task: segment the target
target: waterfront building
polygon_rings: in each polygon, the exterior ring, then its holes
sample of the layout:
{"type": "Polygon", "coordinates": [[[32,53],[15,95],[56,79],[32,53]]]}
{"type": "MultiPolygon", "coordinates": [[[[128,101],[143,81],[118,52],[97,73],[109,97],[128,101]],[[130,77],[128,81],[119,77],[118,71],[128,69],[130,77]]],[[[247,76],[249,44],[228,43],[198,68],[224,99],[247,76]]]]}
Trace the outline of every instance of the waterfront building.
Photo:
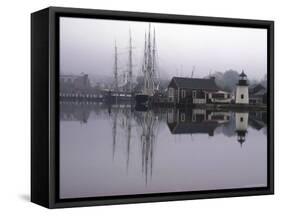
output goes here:
{"type": "Polygon", "coordinates": [[[207,94],[208,98],[207,102],[210,103],[231,103],[232,98],[231,97],[231,93],[225,91],[219,90],[221,91],[212,92],[208,92],[207,94]]]}
{"type": "Polygon", "coordinates": [[[260,84],[257,84],[250,87],[249,88],[249,103],[252,104],[266,104],[267,102],[267,90],[264,86],[260,84]]]}
{"type": "Polygon", "coordinates": [[[214,78],[205,79],[195,78],[173,77],[168,86],[168,101],[177,104],[206,104],[207,102],[207,92],[216,92],[219,90],[215,82],[214,78]]]}
{"type": "Polygon", "coordinates": [[[213,77],[207,79],[195,78],[173,77],[168,86],[168,100],[170,103],[181,104],[195,104],[218,103],[230,103],[232,99],[231,100],[231,95],[229,92],[223,91],[219,89],[215,82],[215,78],[213,77]]]}
{"type": "Polygon", "coordinates": [[[239,76],[239,80],[236,86],[236,90],[235,103],[238,104],[249,104],[249,95],[248,84],[247,75],[246,75],[243,70],[242,72],[239,76]]]}
{"type": "Polygon", "coordinates": [[[89,91],[91,88],[91,84],[89,79],[88,74],[81,73],[80,75],[60,75],[60,91],[63,92],[82,92],[89,91]]]}

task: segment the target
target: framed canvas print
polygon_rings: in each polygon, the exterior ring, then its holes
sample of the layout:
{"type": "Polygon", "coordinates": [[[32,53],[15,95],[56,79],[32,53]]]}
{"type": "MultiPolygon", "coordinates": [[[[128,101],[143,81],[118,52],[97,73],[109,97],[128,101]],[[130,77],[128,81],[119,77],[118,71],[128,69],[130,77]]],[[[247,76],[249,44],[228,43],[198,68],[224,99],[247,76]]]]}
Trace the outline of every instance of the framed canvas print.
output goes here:
{"type": "Polygon", "coordinates": [[[31,53],[32,95],[31,192],[32,202],[51,208],[194,199],[273,194],[274,167],[273,140],[273,118],[274,25],[273,21],[205,17],[67,8],[52,7],[33,13],[31,17],[31,53]]]}

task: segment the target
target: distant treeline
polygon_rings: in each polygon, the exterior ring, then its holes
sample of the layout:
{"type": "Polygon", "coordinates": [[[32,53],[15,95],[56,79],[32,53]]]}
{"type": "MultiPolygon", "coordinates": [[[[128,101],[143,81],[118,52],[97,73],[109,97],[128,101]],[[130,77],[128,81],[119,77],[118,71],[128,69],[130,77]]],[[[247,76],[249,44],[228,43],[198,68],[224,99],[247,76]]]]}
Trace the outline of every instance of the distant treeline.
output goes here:
{"type": "MultiPolygon", "coordinates": [[[[217,86],[223,90],[232,92],[233,91],[236,89],[236,84],[238,83],[239,77],[239,73],[236,71],[231,69],[224,72],[216,72],[211,75],[214,77],[215,77],[215,79],[217,86]]],[[[261,81],[253,80],[249,80],[249,85],[261,84],[265,87],[267,87],[266,83],[267,83],[266,79],[267,81],[266,75],[261,81]]]]}

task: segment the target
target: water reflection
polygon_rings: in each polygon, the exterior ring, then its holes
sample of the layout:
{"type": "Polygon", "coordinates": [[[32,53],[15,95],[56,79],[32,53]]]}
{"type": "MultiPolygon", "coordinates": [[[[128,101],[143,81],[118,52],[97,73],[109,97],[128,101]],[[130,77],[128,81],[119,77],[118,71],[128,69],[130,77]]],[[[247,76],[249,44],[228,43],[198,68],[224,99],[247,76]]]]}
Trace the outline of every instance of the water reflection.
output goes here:
{"type": "MultiPolygon", "coordinates": [[[[108,106],[102,103],[89,104],[69,103],[61,103],[60,108],[61,115],[60,116],[62,133],[71,133],[71,131],[77,135],[81,143],[89,141],[85,132],[74,125],[72,129],[67,129],[63,126],[65,122],[76,122],[87,127],[92,127],[88,129],[94,134],[101,125],[105,123],[110,126],[111,131],[104,131],[106,134],[106,140],[98,140],[101,144],[111,143],[111,156],[104,152],[103,158],[111,157],[111,163],[115,165],[106,165],[113,167],[116,165],[119,170],[121,165],[125,168],[127,177],[133,176],[137,179],[138,162],[141,168],[140,171],[148,191],[149,189],[148,183],[153,179],[155,155],[158,149],[160,152],[164,151],[161,146],[165,139],[190,136],[199,139],[205,140],[204,136],[207,136],[220,142],[221,135],[232,140],[232,137],[237,141],[232,144],[239,144],[243,149],[248,137],[252,135],[248,130],[260,131],[266,135],[267,121],[267,115],[265,111],[247,112],[243,111],[231,112],[232,111],[197,109],[171,109],[137,110],[129,104],[117,105],[108,106]]],[[[164,158],[169,156],[169,149],[166,155],[157,155],[164,158]]],[[[189,145],[193,142],[192,138],[188,143],[182,143],[185,145],[189,145]]],[[[122,175],[120,170],[120,174],[112,174],[112,177],[122,175]]],[[[157,179],[161,175],[158,167],[157,179]]],[[[173,143],[169,144],[172,152],[173,143]]],[[[97,140],[91,140],[93,144],[97,142],[97,140]]],[[[103,163],[99,167],[103,170],[103,163]]],[[[93,155],[99,156],[93,151],[93,155]]],[[[206,141],[201,141],[208,145],[206,141]]],[[[66,145],[66,143],[61,143],[61,145],[66,145]]]]}
{"type": "Polygon", "coordinates": [[[216,128],[220,125],[228,123],[230,119],[230,113],[226,112],[218,112],[201,109],[193,109],[185,110],[173,109],[169,109],[167,116],[167,123],[170,130],[172,134],[195,134],[199,133],[203,134],[205,133],[210,136],[214,136],[214,132],[216,128]]]}
{"type": "Polygon", "coordinates": [[[235,122],[236,126],[237,140],[240,144],[242,148],[242,144],[245,142],[248,125],[248,121],[249,113],[247,112],[238,112],[240,113],[235,113],[235,122]]]}

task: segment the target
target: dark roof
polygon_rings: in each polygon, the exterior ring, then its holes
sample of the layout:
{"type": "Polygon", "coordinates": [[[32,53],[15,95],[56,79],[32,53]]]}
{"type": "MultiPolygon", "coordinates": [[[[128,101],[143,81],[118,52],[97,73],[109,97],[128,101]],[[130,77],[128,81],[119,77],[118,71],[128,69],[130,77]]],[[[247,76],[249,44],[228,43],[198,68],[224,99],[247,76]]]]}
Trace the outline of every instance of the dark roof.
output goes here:
{"type": "Polygon", "coordinates": [[[244,70],[242,70],[242,73],[238,76],[243,77],[247,77],[247,76],[244,72],[244,70]]]}
{"type": "Polygon", "coordinates": [[[259,91],[264,89],[265,90],[266,89],[263,85],[259,84],[255,84],[249,87],[249,93],[252,94],[259,92],[259,91]]]}
{"type": "Polygon", "coordinates": [[[259,91],[254,93],[253,95],[256,96],[262,96],[266,94],[267,92],[267,90],[265,89],[260,89],[259,91]]]}
{"type": "Polygon", "coordinates": [[[174,81],[177,86],[177,87],[181,88],[196,89],[217,90],[218,90],[218,88],[216,84],[214,79],[209,79],[191,78],[177,77],[173,77],[171,82],[174,81]]]}

